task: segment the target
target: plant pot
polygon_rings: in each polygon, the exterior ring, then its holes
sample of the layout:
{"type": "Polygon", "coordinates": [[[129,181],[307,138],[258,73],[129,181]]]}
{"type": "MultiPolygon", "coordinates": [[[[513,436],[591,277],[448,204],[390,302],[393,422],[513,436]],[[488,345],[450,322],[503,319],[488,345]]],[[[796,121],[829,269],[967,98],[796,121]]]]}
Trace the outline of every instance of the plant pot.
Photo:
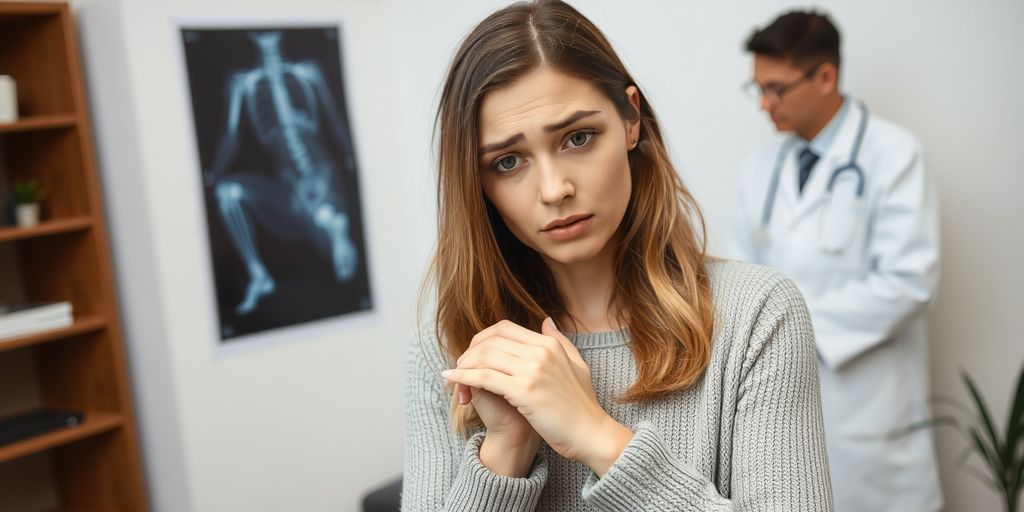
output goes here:
{"type": "Polygon", "coordinates": [[[37,225],[39,222],[39,217],[40,207],[39,203],[28,203],[24,204],[18,204],[16,207],[16,216],[18,227],[31,227],[37,225]]]}

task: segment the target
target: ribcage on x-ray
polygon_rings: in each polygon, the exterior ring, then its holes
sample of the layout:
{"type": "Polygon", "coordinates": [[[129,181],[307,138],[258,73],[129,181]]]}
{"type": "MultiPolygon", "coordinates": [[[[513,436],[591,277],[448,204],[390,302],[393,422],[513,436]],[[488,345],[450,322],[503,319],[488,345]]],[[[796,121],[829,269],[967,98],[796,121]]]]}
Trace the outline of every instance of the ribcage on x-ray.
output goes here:
{"type": "Polygon", "coordinates": [[[305,86],[288,66],[281,75],[287,100],[287,107],[285,111],[279,111],[275,105],[271,81],[265,78],[258,80],[253,86],[253,93],[250,97],[253,122],[257,130],[263,133],[268,133],[289,124],[304,130],[317,129],[317,110],[312,90],[305,86]]]}

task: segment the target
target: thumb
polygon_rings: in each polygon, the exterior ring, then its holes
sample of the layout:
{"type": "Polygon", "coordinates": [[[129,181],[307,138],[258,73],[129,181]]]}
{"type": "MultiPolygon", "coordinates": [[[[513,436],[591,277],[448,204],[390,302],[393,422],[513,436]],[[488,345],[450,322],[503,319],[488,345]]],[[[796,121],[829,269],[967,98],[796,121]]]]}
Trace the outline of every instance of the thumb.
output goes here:
{"type": "Polygon", "coordinates": [[[586,365],[575,346],[563,333],[559,331],[551,317],[547,317],[542,323],[541,328],[541,334],[551,337],[559,341],[567,355],[576,363],[586,365]]]}
{"type": "Polygon", "coordinates": [[[550,316],[545,318],[542,322],[541,327],[541,333],[544,335],[553,337],[560,340],[566,339],[564,335],[558,330],[554,322],[550,316]]]}

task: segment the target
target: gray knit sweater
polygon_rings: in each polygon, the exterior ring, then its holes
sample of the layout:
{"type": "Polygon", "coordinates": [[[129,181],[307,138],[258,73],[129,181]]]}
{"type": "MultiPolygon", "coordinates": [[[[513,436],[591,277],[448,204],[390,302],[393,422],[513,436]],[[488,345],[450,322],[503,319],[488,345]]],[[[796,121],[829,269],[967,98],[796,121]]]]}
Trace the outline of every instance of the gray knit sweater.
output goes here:
{"type": "Polygon", "coordinates": [[[449,396],[443,392],[439,371],[444,367],[431,329],[421,329],[410,346],[406,379],[406,452],[402,502],[402,511],[707,511],[832,511],[832,500],[822,423],[816,355],[810,319],[800,292],[787,277],[766,268],[735,262],[711,263],[712,294],[716,312],[712,359],[704,377],[694,386],[664,398],[640,404],[618,404],[612,399],[633,384],[636,374],[627,331],[570,335],[589,367],[599,402],[613,418],[637,433],[622,454],[600,480],[586,465],[560,457],[543,443],[527,478],[496,476],[481,464],[478,451],[486,431],[475,432],[466,440],[449,430],[449,396]]]}

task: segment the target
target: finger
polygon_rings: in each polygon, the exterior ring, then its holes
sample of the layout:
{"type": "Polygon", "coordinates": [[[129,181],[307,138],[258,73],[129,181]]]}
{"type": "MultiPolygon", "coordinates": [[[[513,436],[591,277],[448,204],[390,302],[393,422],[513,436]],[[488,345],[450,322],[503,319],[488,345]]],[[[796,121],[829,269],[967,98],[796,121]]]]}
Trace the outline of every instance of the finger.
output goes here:
{"type": "MultiPolygon", "coordinates": [[[[493,325],[482,331],[475,336],[471,344],[479,346],[492,338],[502,338],[541,348],[548,351],[553,355],[559,356],[564,355],[568,361],[581,368],[589,368],[571,341],[559,332],[549,316],[542,324],[542,330],[547,329],[547,333],[539,333],[532,331],[510,321],[504,320],[493,325]],[[544,323],[549,324],[545,329],[544,323]]],[[[532,356],[537,357],[541,355],[536,353],[532,356]]]]}
{"type": "Polygon", "coordinates": [[[484,344],[465,354],[460,359],[456,368],[463,369],[492,369],[513,376],[522,376],[530,369],[531,361],[501,349],[503,347],[484,344]]]}
{"type": "Polygon", "coordinates": [[[464,359],[482,349],[499,350],[521,358],[533,358],[538,356],[538,347],[517,341],[495,336],[478,341],[476,345],[469,348],[459,358],[456,362],[456,366],[461,365],[464,359]]]}
{"type": "Polygon", "coordinates": [[[544,342],[544,336],[536,332],[514,323],[508,320],[503,320],[475,334],[469,346],[472,347],[491,337],[500,337],[512,340],[536,345],[544,342]]]}
{"type": "Polygon", "coordinates": [[[541,328],[541,333],[546,336],[553,338],[558,342],[567,355],[574,363],[585,366],[587,366],[581,355],[571,340],[559,331],[551,317],[547,317],[542,323],[541,328]]]}
{"type": "MultiPolygon", "coordinates": [[[[456,362],[457,366],[462,365],[466,354],[477,349],[487,341],[487,345],[496,345],[509,354],[523,357],[531,355],[519,348],[526,347],[523,344],[499,337],[483,338],[475,337],[474,341],[464,354],[456,362]]],[[[460,405],[465,405],[471,402],[472,398],[472,390],[467,386],[456,384],[456,388],[458,395],[460,405]]],[[[480,367],[480,363],[474,363],[471,367],[480,367]]]]}
{"type": "Polygon", "coordinates": [[[486,368],[480,369],[461,369],[457,368],[442,371],[442,377],[447,379],[452,382],[486,390],[506,398],[515,391],[515,378],[498,371],[486,368]]]}
{"type": "Polygon", "coordinates": [[[471,344],[456,361],[456,366],[461,363],[463,358],[469,353],[480,348],[482,345],[491,345],[496,342],[500,345],[507,341],[513,341],[498,337],[489,337],[487,338],[474,338],[474,340],[471,344]]]}
{"type": "Polygon", "coordinates": [[[472,396],[470,388],[462,384],[452,382],[445,378],[442,371],[442,378],[446,388],[448,384],[453,384],[452,391],[452,397],[458,399],[460,405],[466,405],[471,400],[472,396]]]}

